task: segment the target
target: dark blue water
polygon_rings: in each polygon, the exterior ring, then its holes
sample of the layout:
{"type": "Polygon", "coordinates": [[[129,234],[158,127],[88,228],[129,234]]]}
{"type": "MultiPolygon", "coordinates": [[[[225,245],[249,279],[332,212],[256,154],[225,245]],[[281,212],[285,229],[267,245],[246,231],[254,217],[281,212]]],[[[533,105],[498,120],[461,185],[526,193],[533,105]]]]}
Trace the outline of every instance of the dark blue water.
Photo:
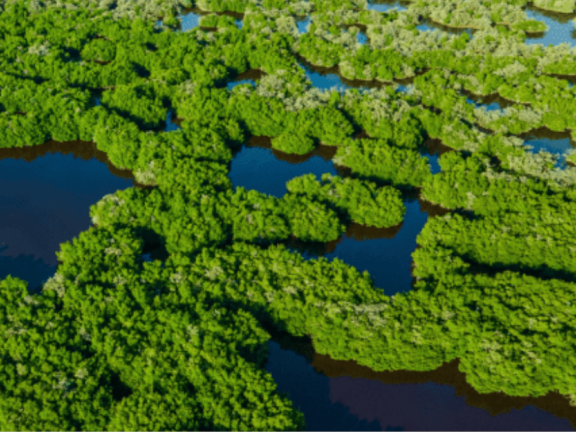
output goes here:
{"type": "Polygon", "coordinates": [[[425,376],[421,381],[396,379],[391,383],[372,377],[379,374],[369,372],[370,377],[358,376],[358,368],[350,370],[347,362],[338,362],[322,356],[299,353],[299,347],[281,346],[282,341],[270,341],[269,346],[270,355],[265,369],[273,375],[280,392],[288,393],[295,406],[304,414],[308,430],[521,430],[572,430],[570,422],[530,405],[520,409],[511,408],[495,416],[483,408],[468,405],[464,396],[457,394],[455,386],[435,383],[425,376]]]}
{"type": "MultiPolygon", "coordinates": [[[[72,154],[48,153],[35,158],[28,149],[25,154],[29,160],[34,158],[31,162],[21,159],[15,159],[18,155],[16,150],[0,150],[0,247],[0,279],[10,274],[28,281],[31,289],[35,288],[55,272],[57,262],[55,252],[59,250],[60,243],[70,240],[90,227],[89,207],[97,202],[105,195],[132,186],[133,181],[112,174],[105,163],[98,160],[85,151],[80,150],[81,157],[76,157],[72,154]]],[[[78,143],[77,146],[89,146],[90,144],[78,143]]],[[[43,145],[39,147],[38,152],[42,152],[43,145]]]]}
{"type": "Polygon", "coordinates": [[[318,373],[310,364],[309,360],[292,350],[282,349],[278,343],[270,341],[269,345],[270,355],[265,369],[271,373],[278,386],[278,391],[288,393],[296,408],[304,413],[307,429],[313,431],[348,430],[352,431],[361,430],[381,430],[378,423],[365,421],[350,413],[348,408],[341,403],[333,403],[330,398],[330,378],[318,373]]]}
{"type": "MultiPolygon", "coordinates": [[[[463,397],[457,394],[454,386],[431,382],[391,384],[374,379],[351,377],[346,370],[329,377],[313,366],[312,360],[296,350],[283,348],[276,342],[269,342],[270,354],[266,368],[273,376],[281,392],[287,392],[297,408],[304,412],[308,430],[570,430],[570,422],[531,406],[494,416],[484,409],[468,405],[463,397]]],[[[407,211],[403,223],[397,227],[381,231],[353,225],[336,244],[333,250],[320,254],[330,260],[338,258],[362,271],[367,270],[375,280],[375,284],[389,295],[410,290],[412,285],[411,269],[412,261],[411,255],[416,247],[416,239],[428,217],[428,209],[415,199],[405,199],[407,211]]],[[[280,197],[286,193],[285,183],[292,178],[303,174],[312,173],[319,177],[322,173],[335,171],[330,162],[316,156],[299,163],[278,160],[269,148],[245,147],[236,156],[232,163],[230,176],[235,187],[241,186],[280,197]]],[[[428,158],[437,164],[439,149],[434,148],[428,158]]],[[[314,252],[305,251],[301,254],[308,259],[318,257],[314,252]]]]}
{"type": "Polygon", "coordinates": [[[243,27],[243,21],[240,19],[235,19],[235,23],[238,29],[242,29],[243,27]]]}
{"type": "MultiPolygon", "coordinates": [[[[421,210],[420,203],[416,200],[410,201],[406,200],[405,205],[407,210],[401,226],[398,232],[392,231],[393,238],[376,238],[360,241],[349,235],[345,235],[337,245],[334,251],[322,256],[330,260],[337,258],[355,267],[361,272],[365,270],[372,276],[376,286],[380,288],[388,295],[409,291],[412,286],[412,280],[411,271],[412,259],[411,255],[416,248],[416,237],[421,231],[427,219],[427,213],[421,210]]],[[[309,254],[307,257],[312,258],[309,254]]]]}
{"type": "Polygon", "coordinates": [[[363,31],[359,31],[357,34],[357,42],[363,45],[367,43],[368,41],[368,39],[366,35],[363,31]]]}
{"type": "Polygon", "coordinates": [[[232,161],[229,177],[235,187],[241,186],[249,190],[254,189],[280,198],[287,192],[285,183],[293,178],[305,174],[314,173],[319,177],[324,173],[330,173],[336,176],[337,172],[332,163],[325,160],[319,156],[314,156],[303,162],[296,164],[278,160],[270,149],[257,147],[243,147],[232,161]]]}
{"type": "MultiPolygon", "coordinates": [[[[367,270],[373,278],[376,285],[390,295],[410,290],[412,281],[410,268],[412,262],[411,255],[416,247],[416,237],[422,229],[427,219],[427,214],[421,210],[419,201],[405,201],[407,210],[404,221],[396,230],[381,230],[379,238],[377,230],[371,230],[376,234],[372,237],[369,230],[363,235],[355,235],[353,230],[343,236],[336,245],[334,250],[321,254],[330,260],[338,258],[362,271],[367,270]]],[[[230,176],[232,183],[235,187],[242,186],[249,190],[253,189],[281,198],[286,192],[286,182],[301,175],[312,173],[319,179],[323,173],[329,172],[336,176],[337,173],[332,164],[317,156],[312,157],[304,162],[295,164],[277,159],[271,150],[257,147],[244,147],[232,162],[230,176]]],[[[305,258],[316,258],[318,254],[310,251],[302,253],[305,258]]]]}

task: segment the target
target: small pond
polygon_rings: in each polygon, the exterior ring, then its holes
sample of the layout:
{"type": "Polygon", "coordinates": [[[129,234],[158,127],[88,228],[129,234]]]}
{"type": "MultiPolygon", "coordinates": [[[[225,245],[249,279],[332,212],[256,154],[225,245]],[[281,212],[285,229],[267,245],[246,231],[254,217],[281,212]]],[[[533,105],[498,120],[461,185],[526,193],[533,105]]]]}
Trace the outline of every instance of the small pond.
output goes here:
{"type": "Polygon", "coordinates": [[[301,34],[307,33],[308,29],[309,26],[311,21],[310,16],[307,16],[307,17],[299,19],[296,20],[296,24],[298,29],[298,32],[301,34]]]}
{"type": "Polygon", "coordinates": [[[313,86],[322,90],[330,90],[334,89],[342,91],[346,90],[347,88],[351,88],[351,86],[344,84],[342,79],[338,73],[338,67],[331,68],[313,67],[312,66],[303,62],[299,62],[300,66],[304,69],[306,75],[311,82],[313,86]]]}
{"type": "Polygon", "coordinates": [[[73,238],[90,227],[89,207],[97,202],[105,195],[134,185],[129,173],[115,169],[108,163],[105,155],[97,150],[94,144],[81,142],[59,143],[52,142],[39,146],[17,149],[0,149],[0,202],[2,209],[0,216],[0,279],[10,275],[28,280],[30,289],[34,289],[55,272],[57,263],[55,252],[60,249],[60,244],[73,238]]]}
{"type": "Polygon", "coordinates": [[[505,99],[498,94],[488,95],[477,95],[462,89],[462,94],[467,97],[466,102],[472,105],[476,108],[485,107],[487,111],[503,110],[503,109],[515,106],[514,102],[505,99]]]}
{"type": "Polygon", "coordinates": [[[192,11],[187,11],[179,17],[181,22],[181,26],[180,30],[184,32],[192,30],[200,25],[200,15],[192,11]]]}

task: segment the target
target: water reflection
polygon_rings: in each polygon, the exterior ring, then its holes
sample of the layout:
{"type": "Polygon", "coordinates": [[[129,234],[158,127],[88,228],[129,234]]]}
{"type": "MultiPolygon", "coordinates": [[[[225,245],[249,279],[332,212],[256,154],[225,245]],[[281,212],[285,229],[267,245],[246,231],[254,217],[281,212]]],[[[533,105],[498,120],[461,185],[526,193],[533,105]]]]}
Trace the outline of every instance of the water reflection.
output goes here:
{"type": "Polygon", "coordinates": [[[333,403],[330,399],[330,379],[315,371],[306,357],[291,350],[284,349],[276,342],[270,341],[269,346],[269,356],[266,369],[273,377],[278,386],[278,391],[287,393],[297,409],[303,412],[306,422],[307,430],[317,431],[344,430],[354,431],[359,430],[381,430],[378,423],[360,420],[357,416],[350,414],[349,409],[340,403],[333,403]]]}
{"type": "Polygon", "coordinates": [[[427,372],[396,371],[392,372],[377,372],[351,361],[336,361],[327,356],[316,353],[308,337],[294,337],[267,327],[273,339],[269,344],[270,354],[266,368],[273,376],[280,392],[287,392],[297,407],[304,413],[308,430],[572,430],[576,423],[576,410],[570,406],[567,399],[555,392],[543,397],[512,397],[501,393],[479,394],[466,382],[464,374],[459,371],[457,361],[445,364],[436,370],[427,372]]]}
{"type": "MultiPolygon", "coordinates": [[[[43,282],[54,275],[56,269],[56,265],[47,264],[42,258],[37,258],[33,255],[20,254],[17,250],[15,255],[8,252],[8,256],[3,255],[9,246],[1,244],[0,249],[0,279],[4,279],[8,275],[24,280],[28,282],[28,288],[30,292],[38,292],[43,282]]],[[[0,205],[4,205],[4,200],[0,197],[0,205]]]]}
{"type": "MultiPolygon", "coordinates": [[[[307,259],[323,256],[331,260],[337,258],[361,271],[367,270],[374,279],[375,285],[383,289],[389,295],[410,290],[412,285],[411,267],[412,263],[411,253],[416,249],[416,238],[426,222],[429,212],[438,212],[433,206],[423,206],[414,196],[405,200],[407,211],[403,222],[398,226],[386,229],[363,227],[353,224],[341,238],[328,243],[307,243],[292,238],[288,243],[289,247],[298,251],[307,259]]],[[[286,182],[297,176],[310,173],[315,174],[319,179],[324,172],[349,176],[349,172],[333,165],[330,161],[336,151],[334,147],[320,146],[308,155],[290,155],[270,149],[270,140],[265,137],[254,137],[235,157],[231,164],[230,179],[235,187],[242,186],[249,190],[253,189],[281,198],[286,192],[286,182]]],[[[431,160],[438,159],[432,151],[431,160]]]]}
{"type": "Polygon", "coordinates": [[[191,10],[187,10],[184,14],[179,16],[181,22],[180,31],[186,32],[192,30],[200,25],[200,15],[191,10]]]}
{"type": "Polygon", "coordinates": [[[322,90],[336,90],[343,91],[351,87],[343,83],[342,79],[338,73],[338,68],[336,67],[331,68],[319,67],[313,67],[308,63],[301,61],[299,64],[305,72],[307,77],[312,83],[313,86],[322,90]]]}
{"type": "Polygon", "coordinates": [[[311,21],[310,16],[308,16],[303,19],[297,19],[296,23],[298,30],[299,34],[307,33],[308,29],[309,26],[311,21]]]}
{"type": "Polygon", "coordinates": [[[505,99],[496,93],[491,95],[477,95],[473,93],[466,90],[462,89],[462,94],[466,96],[467,98],[466,102],[478,108],[481,107],[485,107],[487,111],[502,110],[509,107],[514,107],[515,103],[506,99],[505,99]]]}
{"type": "Polygon", "coordinates": [[[529,19],[533,19],[545,22],[548,27],[548,31],[543,34],[529,34],[526,40],[526,44],[541,44],[545,46],[551,45],[558,45],[562,43],[566,43],[572,46],[576,46],[576,34],[572,20],[576,17],[576,14],[564,14],[545,11],[532,6],[527,6],[526,13],[529,19]]]}
{"type": "Polygon", "coordinates": [[[290,155],[271,149],[269,139],[265,137],[253,137],[247,146],[242,148],[232,161],[229,176],[235,187],[242,186],[249,190],[254,189],[264,193],[278,197],[282,197],[287,191],[285,183],[295,177],[311,173],[319,177],[324,173],[338,174],[331,161],[322,157],[320,153],[327,150],[320,148],[308,155],[301,156],[295,155],[290,155]]]}
{"type": "Polygon", "coordinates": [[[406,5],[410,3],[404,1],[390,0],[389,1],[385,0],[377,0],[375,1],[369,1],[367,9],[370,10],[374,10],[380,12],[386,12],[392,10],[390,9],[395,9],[399,11],[403,11],[407,9],[406,5]]]}
{"type": "Polygon", "coordinates": [[[523,135],[526,144],[532,147],[531,151],[537,153],[542,150],[544,150],[555,155],[559,156],[558,166],[564,166],[564,157],[567,151],[574,149],[572,142],[570,133],[566,132],[555,132],[545,128],[540,128],[531,131],[528,133],[523,135]]]}
{"type": "Polygon", "coordinates": [[[60,143],[50,142],[43,145],[16,149],[0,149],[0,203],[2,210],[0,217],[0,279],[10,274],[28,280],[32,290],[53,273],[57,264],[55,253],[61,243],[71,239],[90,227],[89,207],[105,195],[134,185],[129,172],[114,169],[103,153],[98,151],[93,143],[77,142],[60,143]]]}
{"type": "Polygon", "coordinates": [[[227,88],[230,90],[239,85],[248,83],[255,87],[257,81],[258,81],[266,75],[266,73],[260,70],[256,69],[251,69],[236,76],[233,81],[227,83],[227,88]]]}
{"type": "Polygon", "coordinates": [[[172,110],[169,110],[167,114],[167,118],[166,118],[164,131],[166,132],[170,132],[178,130],[182,129],[181,128],[178,121],[179,120],[173,119],[173,115],[174,115],[172,110]]]}
{"type": "Polygon", "coordinates": [[[391,426],[399,427],[403,430],[571,430],[576,423],[576,411],[565,398],[555,392],[543,397],[513,397],[502,394],[479,394],[466,382],[464,374],[459,371],[457,361],[446,364],[434,371],[426,372],[399,371],[395,372],[375,372],[352,361],[336,361],[327,356],[314,353],[312,367],[330,378],[330,398],[333,403],[340,402],[349,408],[350,412],[367,421],[378,421],[382,427],[391,426]]]}
{"type": "MultiPolygon", "coordinates": [[[[416,200],[405,200],[407,210],[402,224],[390,231],[391,237],[385,233],[383,237],[377,238],[364,237],[362,241],[358,241],[359,237],[349,233],[343,236],[341,241],[337,243],[334,251],[323,255],[330,260],[337,258],[352,266],[356,267],[359,271],[368,271],[374,281],[376,286],[384,290],[387,295],[392,295],[398,292],[405,292],[410,290],[412,286],[412,277],[411,273],[412,259],[411,255],[416,248],[416,237],[421,231],[427,219],[427,213],[421,209],[420,203],[416,200]]],[[[305,258],[315,258],[310,253],[303,253],[305,258]]]]}
{"type": "Polygon", "coordinates": [[[423,156],[427,158],[430,165],[431,171],[432,174],[436,174],[440,172],[441,168],[438,161],[439,157],[438,155],[432,154],[422,153],[422,157],[423,156]]]}
{"type": "Polygon", "coordinates": [[[394,79],[394,83],[389,83],[376,80],[360,80],[358,79],[352,80],[342,77],[339,73],[339,69],[337,66],[328,68],[313,65],[301,58],[298,63],[306,73],[306,75],[310,80],[314,87],[324,90],[328,90],[335,89],[340,91],[350,89],[367,90],[375,88],[383,88],[390,85],[396,85],[396,91],[406,93],[413,87],[413,81],[415,77],[423,74],[429,70],[427,69],[420,71],[413,77],[401,79],[394,79]]]}

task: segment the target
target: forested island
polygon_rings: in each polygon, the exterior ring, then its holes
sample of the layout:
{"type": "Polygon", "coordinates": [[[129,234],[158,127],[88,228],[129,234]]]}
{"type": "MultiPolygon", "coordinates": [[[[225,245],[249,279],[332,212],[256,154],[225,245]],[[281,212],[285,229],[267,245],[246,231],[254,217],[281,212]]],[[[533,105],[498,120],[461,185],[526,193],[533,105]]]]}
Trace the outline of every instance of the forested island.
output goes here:
{"type": "Polygon", "coordinates": [[[402,10],[377,11],[364,0],[1,0],[0,5],[0,149],[18,149],[53,142],[91,142],[115,169],[130,171],[138,185],[106,196],[89,209],[93,226],[59,248],[57,272],[37,290],[11,275],[0,281],[0,430],[295,430],[305,428],[304,417],[264,368],[268,355],[267,342],[273,332],[309,338],[320,358],[351,361],[372,371],[434,371],[453,361],[477,393],[539,398],[556,393],[576,412],[576,240],[576,150],[558,154],[529,147],[523,137],[535,129],[563,133],[576,140],[576,48],[525,43],[528,37],[547,32],[546,23],[527,17],[527,7],[567,14],[576,12],[576,0],[414,0],[402,10]],[[351,226],[394,230],[405,218],[407,196],[417,196],[439,210],[423,227],[412,255],[414,284],[403,292],[388,296],[386,286],[376,286],[370,274],[336,259],[305,259],[293,242],[314,245],[337,241],[351,226]],[[321,150],[330,154],[339,174],[305,175],[290,179],[281,198],[232,185],[229,174],[233,157],[253,137],[267,137],[274,152],[295,158],[321,150]],[[361,88],[320,90],[312,85],[302,65],[329,68],[361,88]],[[438,170],[433,170],[426,154],[432,139],[443,144],[438,170]],[[505,106],[495,110],[470,100],[497,96],[505,106]],[[189,12],[199,17],[199,24],[185,29],[182,23],[189,12]],[[178,126],[165,131],[166,118],[174,118],[178,126]],[[424,22],[442,28],[434,31],[419,29],[424,22]]]}

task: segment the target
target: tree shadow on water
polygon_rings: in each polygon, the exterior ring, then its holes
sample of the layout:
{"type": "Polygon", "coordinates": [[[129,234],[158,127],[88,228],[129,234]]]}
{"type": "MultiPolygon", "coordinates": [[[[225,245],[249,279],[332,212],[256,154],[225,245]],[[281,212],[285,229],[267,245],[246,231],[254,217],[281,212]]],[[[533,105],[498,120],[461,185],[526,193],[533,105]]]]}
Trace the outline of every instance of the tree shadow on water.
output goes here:
{"type": "Polygon", "coordinates": [[[333,404],[330,399],[330,378],[316,371],[304,355],[283,347],[278,342],[270,341],[269,346],[270,353],[266,369],[274,378],[278,386],[278,391],[289,395],[296,408],[303,412],[306,422],[306,429],[322,431],[327,430],[348,430],[352,431],[361,430],[382,430],[379,422],[362,420],[350,413],[350,409],[338,402],[333,404]]]}
{"type": "Polygon", "coordinates": [[[42,259],[29,255],[19,255],[15,257],[1,255],[9,246],[2,246],[0,249],[0,281],[10,275],[19,278],[28,282],[28,292],[35,293],[39,292],[43,283],[55,273],[57,267],[46,264],[42,259]]]}

